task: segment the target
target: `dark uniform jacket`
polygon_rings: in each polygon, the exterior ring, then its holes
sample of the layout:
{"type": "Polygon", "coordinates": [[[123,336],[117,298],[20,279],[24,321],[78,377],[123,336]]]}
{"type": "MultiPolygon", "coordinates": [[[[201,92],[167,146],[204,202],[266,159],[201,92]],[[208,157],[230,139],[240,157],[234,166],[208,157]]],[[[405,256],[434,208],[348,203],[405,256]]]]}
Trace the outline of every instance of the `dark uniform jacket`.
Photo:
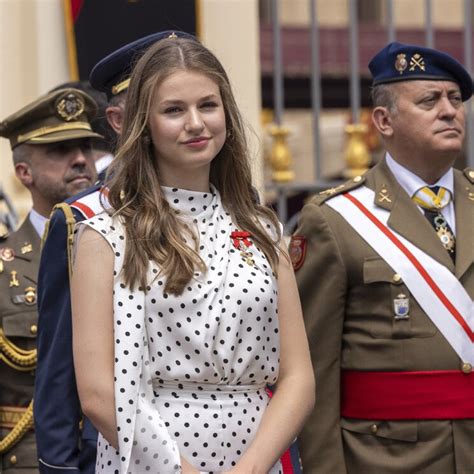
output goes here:
{"type": "Polygon", "coordinates": [[[38,472],[31,403],[32,402],[35,376],[36,358],[37,315],[36,296],[37,278],[40,254],[40,239],[28,217],[19,229],[0,243],[0,424],[0,472],[29,474],[38,472]]]}
{"type": "Polygon", "coordinates": [[[84,215],[67,205],[91,193],[99,193],[100,186],[96,186],[68,200],[63,204],[71,213],[68,219],[62,208],[56,209],[51,216],[42,253],[38,286],[39,331],[38,336],[38,371],[35,393],[35,424],[41,473],[70,474],[71,472],[94,473],[95,467],[97,432],[88,419],[82,417],[75,379],[72,348],[72,327],[69,276],[68,245],[72,244],[72,230],[74,223],[85,219],[84,215]]]}
{"type": "Polygon", "coordinates": [[[341,215],[325,204],[329,198],[364,184],[375,192],[375,204],[391,212],[387,225],[448,268],[458,279],[472,298],[474,293],[474,171],[454,172],[454,198],[456,225],[456,262],[453,262],[428,221],[397,182],[384,160],[362,176],[337,189],[318,195],[304,207],[297,234],[307,238],[306,256],[300,269],[296,273],[315,372],[317,397],[315,410],[307,422],[300,438],[300,443],[304,472],[312,474],[342,474],[347,473],[406,474],[417,473],[462,474],[474,472],[474,419],[444,420],[412,420],[348,419],[340,417],[340,370],[369,371],[416,371],[461,370],[463,362],[412,296],[404,283],[387,264],[356,232],[341,215]],[[410,299],[410,318],[401,322],[394,319],[393,301],[401,292],[410,299]]]}

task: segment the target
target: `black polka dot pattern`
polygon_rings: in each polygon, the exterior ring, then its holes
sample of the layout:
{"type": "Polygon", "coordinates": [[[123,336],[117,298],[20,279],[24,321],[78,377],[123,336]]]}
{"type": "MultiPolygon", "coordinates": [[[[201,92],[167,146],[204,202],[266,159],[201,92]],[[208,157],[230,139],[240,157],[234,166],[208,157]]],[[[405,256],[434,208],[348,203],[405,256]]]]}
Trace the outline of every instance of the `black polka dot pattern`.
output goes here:
{"type": "MultiPolygon", "coordinates": [[[[197,273],[180,297],[164,293],[164,280],[155,264],[149,267],[147,295],[140,291],[131,292],[119,279],[125,245],[123,227],[104,213],[85,222],[105,237],[115,252],[114,310],[115,314],[115,387],[120,455],[102,438],[98,446],[97,472],[168,472],[178,471],[180,453],[201,472],[217,472],[231,469],[252,441],[268,402],[265,386],[276,382],[279,366],[279,333],[277,309],[277,282],[263,253],[253,244],[250,248],[253,261],[250,266],[233,245],[230,233],[237,229],[222,205],[217,191],[202,193],[173,188],[163,188],[168,201],[195,233],[200,254],[207,266],[207,273],[197,273]]],[[[272,474],[280,472],[280,463],[271,470],[272,474]]],[[[188,236],[188,245],[196,243],[188,236]]]]}

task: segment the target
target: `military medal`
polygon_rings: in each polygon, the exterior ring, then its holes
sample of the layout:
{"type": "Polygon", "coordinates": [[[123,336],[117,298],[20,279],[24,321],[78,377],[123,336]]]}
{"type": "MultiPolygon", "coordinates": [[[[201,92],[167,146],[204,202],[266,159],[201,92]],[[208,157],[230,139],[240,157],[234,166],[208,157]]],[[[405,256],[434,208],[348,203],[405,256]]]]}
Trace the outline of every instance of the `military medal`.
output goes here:
{"type": "Polygon", "coordinates": [[[33,248],[31,243],[25,242],[23,246],[21,248],[21,254],[25,254],[30,253],[33,251],[33,248]]]}
{"type": "Polygon", "coordinates": [[[405,294],[401,293],[393,300],[394,318],[396,320],[400,320],[409,319],[409,298],[405,294]]]}
{"type": "Polygon", "coordinates": [[[8,262],[13,261],[15,257],[15,253],[13,249],[7,247],[3,247],[5,248],[0,249],[0,259],[6,262],[8,262]]]}
{"type": "Polygon", "coordinates": [[[455,238],[453,234],[447,225],[447,222],[444,216],[440,213],[434,218],[435,230],[441,242],[444,247],[449,253],[453,253],[455,249],[455,238]]]}
{"type": "Polygon", "coordinates": [[[17,271],[14,270],[10,272],[10,279],[9,286],[10,288],[19,286],[19,282],[17,278],[17,271]]]}
{"type": "Polygon", "coordinates": [[[252,235],[248,232],[244,231],[232,231],[231,234],[231,238],[233,242],[233,246],[238,250],[240,250],[240,254],[243,259],[248,266],[253,266],[255,263],[252,252],[249,251],[249,247],[253,244],[248,238],[252,235]]]}

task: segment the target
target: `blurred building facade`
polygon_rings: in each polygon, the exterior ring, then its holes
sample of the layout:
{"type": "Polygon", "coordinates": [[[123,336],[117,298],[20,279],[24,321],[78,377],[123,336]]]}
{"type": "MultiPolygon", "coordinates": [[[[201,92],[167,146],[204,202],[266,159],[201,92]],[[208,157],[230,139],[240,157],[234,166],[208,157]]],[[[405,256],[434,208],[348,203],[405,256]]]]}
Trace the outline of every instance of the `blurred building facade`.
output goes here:
{"type": "MultiPolygon", "coordinates": [[[[294,159],[295,181],[310,183],[317,178],[314,171],[310,83],[311,72],[309,31],[310,21],[310,0],[196,0],[197,32],[205,44],[213,50],[222,61],[230,76],[239,104],[252,131],[250,135],[256,185],[262,191],[270,177],[265,159],[271,146],[266,123],[270,121],[273,104],[273,67],[271,14],[273,2],[279,1],[282,36],[285,101],[283,124],[290,129],[288,145],[294,159]]],[[[58,84],[72,79],[68,56],[67,33],[64,18],[64,0],[1,0],[0,5],[0,120],[58,84]]],[[[343,128],[349,122],[349,2],[356,0],[313,0],[316,6],[320,43],[320,68],[322,88],[321,141],[321,169],[324,177],[338,176],[345,166],[343,156],[346,139],[343,128]]],[[[359,30],[359,64],[362,107],[369,106],[369,78],[366,66],[369,58],[387,42],[388,0],[357,0],[357,10],[359,30]]],[[[430,15],[435,47],[445,50],[463,62],[463,34],[466,0],[430,0],[430,15]]],[[[399,41],[426,43],[427,0],[392,0],[391,5],[396,37],[399,41]]],[[[17,182],[13,172],[11,153],[6,140],[0,140],[0,184],[13,200],[20,214],[24,216],[30,204],[27,194],[17,182]]],[[[149,2],[161,0],[114,0],[139,6],[141,2],[149,2]]],[[[113,13],[107,21],[114,21],[113,13]]],[[[104,35],[108,29],[104,23],[104,35]]],[[[195,0],[174,0],[186,2],[195,0]]]]}

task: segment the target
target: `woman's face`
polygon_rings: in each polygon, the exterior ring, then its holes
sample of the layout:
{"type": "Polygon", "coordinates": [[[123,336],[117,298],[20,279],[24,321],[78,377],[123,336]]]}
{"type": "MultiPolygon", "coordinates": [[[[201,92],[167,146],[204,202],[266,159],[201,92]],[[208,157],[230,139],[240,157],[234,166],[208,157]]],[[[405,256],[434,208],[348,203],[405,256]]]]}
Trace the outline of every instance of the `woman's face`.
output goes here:
{"type": "Polygon", "coordinates": [[[196,72],[181,70],[174,73],[167,78],[155,89],[152,99],[148,124],[151,134],[155,156],[161,179],[163,185],[178,186],[186,180],[205,176],[209,179],[210,166],[212,161],[220,151],[226,139],[226,125],[224,109],[218,85],[206,75],[196,72]]]}

